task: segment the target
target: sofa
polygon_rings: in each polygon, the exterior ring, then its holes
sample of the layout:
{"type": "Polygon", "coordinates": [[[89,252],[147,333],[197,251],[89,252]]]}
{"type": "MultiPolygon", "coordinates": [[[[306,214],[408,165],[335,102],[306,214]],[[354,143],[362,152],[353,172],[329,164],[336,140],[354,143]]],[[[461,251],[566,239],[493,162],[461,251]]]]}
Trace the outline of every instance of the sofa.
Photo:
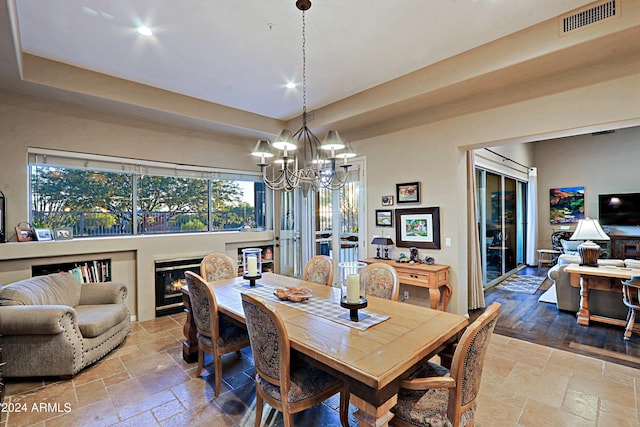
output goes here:
{"type": "Polygon", "coordinates": [[[3,377],[37,377],[58,376],[69,379],[85,367],[99,360],[123,342],[131,330],[130,314],[126,305],[127,288],[124,284],[110,283],[79,283],[73,275],[68,273],[57,273],[44,276],[37,276],[0,287],[0,344],[6,364],[3,370],[3,377]]]}
{"type": "MultiPolygon", "coordinates": [[[[571,286],[570,281],[570,274],[565,271],[568,264],[580,264],[580,256],[563,254],[558,257],[557,264],[549,270],[548,277],[555,283],[555,287],[557,299],[557,308],[561,310],[577,313],[580,305],[580,288],[571,286]]],[[[589,310],[591,314],[614,318],[622,320],[626,320],[628,309],[622,302],[622,293],[590,289],[589,294],[589,310]]],[[[640,268],[640,260],[599,259],[597,264],[621,267],[640,268]]]]}

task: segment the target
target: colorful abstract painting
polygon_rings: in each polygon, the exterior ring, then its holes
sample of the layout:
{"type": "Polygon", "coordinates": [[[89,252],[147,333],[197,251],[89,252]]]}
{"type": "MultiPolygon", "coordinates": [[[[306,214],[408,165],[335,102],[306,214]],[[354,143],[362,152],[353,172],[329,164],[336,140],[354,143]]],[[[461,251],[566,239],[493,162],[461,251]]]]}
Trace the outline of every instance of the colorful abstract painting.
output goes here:
{"type": "Polygon", "coordinates": [[[558,224],[575,223],[584,218],[584,187],[563,187],[561,188],[554,188],[550,189],[550,220],[551,224],[558,224]]]}

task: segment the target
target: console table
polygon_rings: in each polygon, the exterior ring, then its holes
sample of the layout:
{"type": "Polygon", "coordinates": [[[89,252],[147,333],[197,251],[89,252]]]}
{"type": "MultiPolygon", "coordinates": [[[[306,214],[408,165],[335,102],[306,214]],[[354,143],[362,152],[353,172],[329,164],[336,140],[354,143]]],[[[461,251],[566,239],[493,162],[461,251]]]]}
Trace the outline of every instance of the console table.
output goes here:
{"type": "Polygon", "coordinates": [[[626,327],[626,322],[622,320],[609,318],[602,316],[591,315],[589,311],[589,290],[593,289],[616,292],[620,293],[620,297],[622,300],[622,286],[621,281],[630,279],[631,277],[640,275],[640,269],[606,266],[592,267],[575,264],[570,264],[564,270],[570,274],[570,282],[572,286],[580,288],[580,306],[577,316],[577,323],[580,325],[588,326],[590,320],[626,327]]]}
{"type": "Polygon", "coordinates": [[[400,263],[393,260],[389,260],[374,258],[368,258],[360,261],[368,264],[377,263],[384,263],[393,266],[396,270],[400,284],[402,284],[426,288],[429,290],[430,304],[430,308],[446,311],[447,307],[452,291],[452,289],[448,282],[450,266],[442,264],[420,264],[400,263]]]}

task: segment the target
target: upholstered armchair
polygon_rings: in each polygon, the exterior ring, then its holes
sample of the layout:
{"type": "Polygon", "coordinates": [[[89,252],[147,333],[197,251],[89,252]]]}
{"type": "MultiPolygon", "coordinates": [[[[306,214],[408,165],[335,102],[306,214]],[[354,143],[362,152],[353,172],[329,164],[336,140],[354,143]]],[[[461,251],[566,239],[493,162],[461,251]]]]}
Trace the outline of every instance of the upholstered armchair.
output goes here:
{"type": "Polygon", "coordinates": [[[383,263],[374,263],[367,265],[365,271],[365,277],[366,295],[370,295],[391,300],[397,301],[399,293],[399,283],[397,273],[393,266],[383,263]]]}
{"type": "Polygon", "coordinates": [[[198,366],[196,374],[199,377],[204,367],[204,353],[206,352],[213,355],[214,361],[215,389],[215,396],[219,395],[222,383],[222,356],[228,353],[235,352],[238,358],[242,357],[239,350],[250,345],[248,335],[246,330],[226,316],[219,314],[216,298],[211,288],[202,277],[192,272],[185,272],[186,281],[188,286],[193,318],[197,329],[198,351],[198,366]]]}
{"type": "Polygon", "coordinates": [[[623,302],[628,308],[628,312],[626,325],[624,334],[623,336],[624,340],[629,340],[632,334],[636,317],[636,312],[640,310],[640,276],[634,276],[630,279],[622,282],[623,288],[623,302]]]}
{"type": "Polygon", "coordinates": [[[219,253],[215,253],[206,256],[201,262],[200,267],[200,276],[204,278],[207,282],[232,278],[238,276],[236,262],[230,257],[225,254],[219,253]]]}
{"type": "Polygon", "coordinates": [[[305,265],[303,273],[303,280],[329,286],[332,286],[334,273],[333,268],[333,262],[331,258],[325,255],[318,255],[311,258],[305,265]]]}
{"type": "Polygon", "coordinates": [[[283,413],[284,427],[293,427],[293,414],[303,411],[324,401],[335,394],[340,392],[340,418],[342,426],[348,427],[349,390],[347,386],[340,380],[309,363],[291,354],[289,337],[282,318],[259,297],[248,293],[242,293],[242,302],[253,353],[256,376],[256,413],[255,426],[261,425],[264,402],[283,413]]]}
{"type": "Polygon", "coordinates": [[[405,427],[426,426],[453,426],[458,427],[473,426],[476,409],[476,400],[479,390],[485,357],[489,342],[497,321],[500,305],[495,301],[466,329],[455,349],[450,371],[442,366],[429,362],[408,379],[401,382],[396,406],[392,410],[394,417],[389,423],[393,426],[405,427]]]}

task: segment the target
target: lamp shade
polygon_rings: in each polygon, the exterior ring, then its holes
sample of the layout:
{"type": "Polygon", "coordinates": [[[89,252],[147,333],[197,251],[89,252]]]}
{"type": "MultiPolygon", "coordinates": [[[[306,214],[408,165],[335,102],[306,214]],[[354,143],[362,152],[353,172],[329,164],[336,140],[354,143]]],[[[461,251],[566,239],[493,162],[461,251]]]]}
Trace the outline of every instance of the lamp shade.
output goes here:
{"type": "Polygon", "coordinates": [[[393,242],[391,238],[385,237],[374,237],[371,243],[371,244],[378,245],[383,245],[387,246],[389,245],[393,245],[393,242]]]}
{"type": "Polygon", "coordinates": [[[290,130],[286,129],[282,129],[278,136],[273,140],[272,146],[280,150],[285,150],[289,151],[296,150],[298,146],[290,130]]]}
{"type": "Polygon", "coordinates": [[[260,157],[273,157],[274,155],[271,149],[270,143],[269,141],[264,139],[260,139],[257,143],[253,151],[252,150],[252,155],[260,157]]]}
{"type": "Polygon", "coordinates": [[[610,238],[603,230],[600,225],[598,221],[594,219],[585,218],[580,220],[579,221],[573,234],[570,238],[570,240],[610,240],[610,238]]]}

